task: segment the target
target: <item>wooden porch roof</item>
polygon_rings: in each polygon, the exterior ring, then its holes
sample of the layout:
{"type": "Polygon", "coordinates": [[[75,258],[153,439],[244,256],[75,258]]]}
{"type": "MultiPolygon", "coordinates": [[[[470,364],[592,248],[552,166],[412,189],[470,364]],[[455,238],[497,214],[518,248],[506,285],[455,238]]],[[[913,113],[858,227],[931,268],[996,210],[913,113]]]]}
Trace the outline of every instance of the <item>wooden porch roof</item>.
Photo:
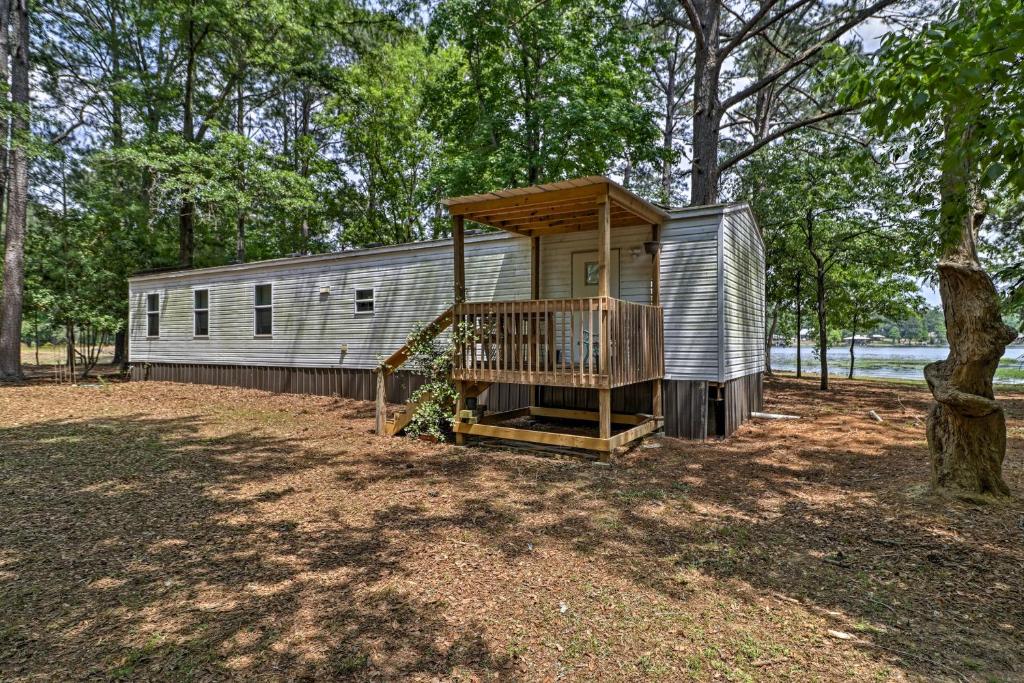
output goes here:
{"type": "Polygon", "coordinates": [[[445,199],[444,203],[453,217],[460,216],[464,219],[530,237],[579,231],[598,230],[599,206],[607,200],[609,204],[611,229],[629,226],[661,224],[670,217],[666,212],[635,195],[613,181],[603,176],[591,176],[561,182],[445,199]]]}

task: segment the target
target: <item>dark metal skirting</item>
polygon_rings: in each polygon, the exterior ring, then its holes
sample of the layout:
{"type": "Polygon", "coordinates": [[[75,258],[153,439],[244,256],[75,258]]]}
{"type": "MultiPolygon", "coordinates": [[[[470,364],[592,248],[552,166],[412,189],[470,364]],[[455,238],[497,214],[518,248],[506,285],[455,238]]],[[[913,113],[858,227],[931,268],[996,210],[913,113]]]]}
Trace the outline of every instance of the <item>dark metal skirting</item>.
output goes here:
{"type": "Polygon", "coordinates": [[[763,373],[755,373],[728,381],[723,385],[713,385],[706,381],[665,380],[663,387],[665,411],[665,435],[681,438],[703,440],[710,436],[731,436],[741,424],[749,420],[751,412],[763,410],[763,373]]]}
{"type": "MultiPolygon", "coordinates": [[[[370,369],[270,367],[235,365],[217,365],[166,363],[136,363],[132,365],[131,378],[136,381],[164,381],[227,386],[265,390],[273,392],[335,396],[368,401],[376,400],[376,378],[370,369]]],[[[396,403],[407,401],[411,395],[423,382],[422,377],[406,371],[397,371],[386,378],[386,391],[389,402],[396,403]]]]}
{"type": "MultiPolygon", "coordinates": [[[[131,378],[136,381],[166,381],[251,388],[275,392],[335,396],[367,401],[375,400],[376,386],[373,371],[366,369],[266,367],[258,366],[167,363],[137,363],[132,365],[131,378]]],[[[726,382],[717,395],[722,396],[721,406],[709,400],[709,383],[705,381],[663,380],[665,434],[672,437],[703,440],[707,437],[710,423],[712,435],[730,436],[755,411],[763,409],[763,377],[760,372],[726,382]],[[718,427],[718,414],[724,423],[718,427]]],[[[538,402],[540,406],[596,411],[598,396],[594,390],[552,387],[539,387],[538,402]]],[[[480,398],[491,411],[500,412],[531,405],[532,387],[528,385],[495,384],[480,398]]],[[[612,390],[612,412],[631,414],[650,413],[652,409],[652,383],[644,382],[612,390]]],[[[400,370],[385,378],[388,403],[404,403],[423,382],[422,377],[411,372],[400,370]]]]}
{"type": "Polygon", "coordinates": [[[724,435],[729,436],[735,432],[738,427],[749,419],[752,412],[762,411],[763,407],[763,373],[755,373],[726,382],[724,389],[724,435]]]}
{"type": "MultiPolygon", "coordinates": [[[[371,369],[270,367],[260,366],[168,363],[136,363],[132,365],[131,379],[135,381],[164,381],[249,388],[275,392],[335,396],[359,400],[372,401],[376,398],[376,377],[371,369]]],[[[511,410],[530,405],[530,386],[505,384],[496,384],[482,397],[490,410],[499,411],[511,410]]],[[[385,389],[388,403],[405,403],[424,382],[422,376],[406,370],[399,370],[385,377],[385,389]]]]}
{"type": "Polygon", "coordinates": [[[707,437],[708,413],[708,381],[664,380],[663,387],[663,396],[665,412],[665,434],[672,437],[702,440],[707,437]]]}

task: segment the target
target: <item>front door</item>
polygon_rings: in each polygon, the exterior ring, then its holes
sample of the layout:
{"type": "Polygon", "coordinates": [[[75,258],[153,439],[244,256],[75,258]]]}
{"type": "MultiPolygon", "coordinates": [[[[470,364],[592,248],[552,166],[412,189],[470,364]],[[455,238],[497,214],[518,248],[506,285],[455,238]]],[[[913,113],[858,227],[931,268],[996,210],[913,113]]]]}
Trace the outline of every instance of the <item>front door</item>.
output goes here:
{"type": "MultiPolygon", "coordinates": [[[[571,294],[572,298],[598,297],[598,251],[591,252],[576,252],[572,254],[572,281],[571,294]]],[[[610,295],[614,298],[619,298],[619,249],[612,249],[610,256],[610,261],[608,270],[610,278],[610,295]]]]}
{"type": "MultiPolygon", "coordinates": [[[[597,369],[599,349],[599,317],[575,313],[573,326],[578,336],[571,355],[573,364],[580,363],[590,369],[597,369]]],[[[599,285],[598,276],[598,251],[578,252],[572,254],[572,285],[571,290],[572,298],[582,298],[597,297],[599,285]]],[[[610,261],[608,271],[610,277],[609,288],[611,297],[615,298],[619,297],[619,250],[613,249],[610,254],[610,261]]]]}

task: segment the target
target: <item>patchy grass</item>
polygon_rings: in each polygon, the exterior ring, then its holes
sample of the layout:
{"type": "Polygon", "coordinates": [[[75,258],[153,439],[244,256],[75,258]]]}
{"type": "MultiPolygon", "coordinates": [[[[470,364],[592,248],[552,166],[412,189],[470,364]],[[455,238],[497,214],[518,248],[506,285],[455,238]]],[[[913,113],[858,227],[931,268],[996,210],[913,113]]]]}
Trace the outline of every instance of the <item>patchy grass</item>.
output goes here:
{"type": "MultiPolygon", "coordinates": [[[[919,387],[836,380],[834,392],[820,394],[811,380],[768,381],[768,411],[802,414],[801,421],[751,422],[726,441],[701,444],[663,439],[621,457],[612,468],[478,447],[463,449],[371,435],[373,406],[344,400],[160,383],[113,384],[99,388],[33,385],[0,388],[0,680],[82,679],[535,680],[1022,680],[1024,667],[1024,502],[981,507],[938,501],[920,492],[929,471],[923,425],[928,396],[919,387]],[[872,422],[866,411],[875,409],[886,422],[872,422]]],[[[1006,478],[1018,496],[1024,489],[1024,393],[1005,395],[1010,430],[1006,478]]]]}

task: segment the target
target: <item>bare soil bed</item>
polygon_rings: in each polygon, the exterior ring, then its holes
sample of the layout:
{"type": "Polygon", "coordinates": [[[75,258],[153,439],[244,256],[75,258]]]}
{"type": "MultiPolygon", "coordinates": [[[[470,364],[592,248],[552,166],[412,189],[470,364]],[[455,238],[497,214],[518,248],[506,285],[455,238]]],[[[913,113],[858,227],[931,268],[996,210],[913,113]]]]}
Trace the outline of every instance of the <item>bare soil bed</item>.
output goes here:
{"type": "Polygon", "coordinates": [[[233,389],[154,383],[80,387],[32,385],[0,388],[0,680],[137,679],[390,680],[1023,680],[1024,666],[1024,393],[1004,395],[1011,431],[1005,478],[1018,497],[1003,506],[938,501],[924,493],[928,464],[923,423],[929,396],[919,387],[842,380],[826,395],[808,381],[785,379],[767,382],[767,411],[802,414],[800,421],[754,421],[727,440],[696,443],[654,438],[615,460],[612,466],[478,447],[461,448],[372,435],[372,404],[233,389]]]}

